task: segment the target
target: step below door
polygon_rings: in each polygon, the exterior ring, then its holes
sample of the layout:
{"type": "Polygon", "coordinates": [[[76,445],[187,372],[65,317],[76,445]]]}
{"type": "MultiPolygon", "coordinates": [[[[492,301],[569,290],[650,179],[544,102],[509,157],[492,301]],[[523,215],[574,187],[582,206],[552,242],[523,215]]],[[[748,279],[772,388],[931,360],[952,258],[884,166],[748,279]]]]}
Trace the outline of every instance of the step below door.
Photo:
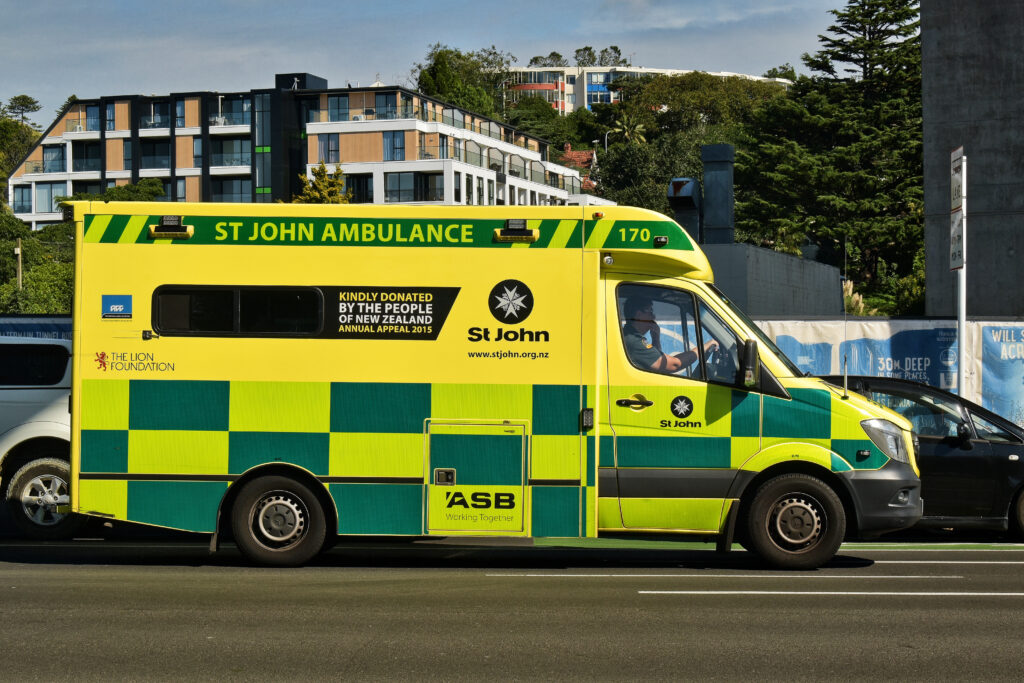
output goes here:
{"type": "Polygon", "coordinates": [[[428,534],[444,534],[517,535],[524,533],[525,489],[524,485],[527,453],[527,429],[525,423],[449,423],[432,421],[427,425],[428,447],[428,534]]]}

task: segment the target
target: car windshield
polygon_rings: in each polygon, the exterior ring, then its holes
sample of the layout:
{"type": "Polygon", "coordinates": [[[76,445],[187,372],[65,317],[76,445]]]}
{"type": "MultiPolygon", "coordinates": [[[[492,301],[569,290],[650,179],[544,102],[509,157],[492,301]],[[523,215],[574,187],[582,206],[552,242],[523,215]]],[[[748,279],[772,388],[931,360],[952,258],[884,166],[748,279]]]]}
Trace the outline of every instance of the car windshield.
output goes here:
{"type": "Polygon", "coordinates": [[[728,307],[732,313],[751,329],[758,338],[758,342],[772,351],[772,353],[784,363],[793,376],[801,377],[806,374],[798,368],[767,335],[738,307],[723,293],[713,284],[708,284],[709,288],[713,290],[728,307]]]}
{"type": "Polygon", "coordinates": [[[927,393],[893,389],[886,387],[869,386],[866,394],[870,399],[883,406],[891,409],[908,419],[913,425],[915,432],[922,436],[943,437],[956,436],[958,425],[963,421],[958,403],[940,396],[927,393]]]}

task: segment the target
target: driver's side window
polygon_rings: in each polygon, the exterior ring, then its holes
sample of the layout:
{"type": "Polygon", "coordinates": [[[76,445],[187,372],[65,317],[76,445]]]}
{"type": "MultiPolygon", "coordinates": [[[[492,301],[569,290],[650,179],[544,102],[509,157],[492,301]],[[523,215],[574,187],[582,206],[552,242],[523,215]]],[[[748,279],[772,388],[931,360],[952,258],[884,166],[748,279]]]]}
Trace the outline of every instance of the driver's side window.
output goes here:
{"type": "Polygon", "coordinates": [[[736,336],[702,301],[698,302],[692,294],[671,288],[634,284],[623,284],[618,287],[617,296],[619,319],[623,346],[632,365],[644,371],[702,380],[735,383],[739,367],[736,336]]]}

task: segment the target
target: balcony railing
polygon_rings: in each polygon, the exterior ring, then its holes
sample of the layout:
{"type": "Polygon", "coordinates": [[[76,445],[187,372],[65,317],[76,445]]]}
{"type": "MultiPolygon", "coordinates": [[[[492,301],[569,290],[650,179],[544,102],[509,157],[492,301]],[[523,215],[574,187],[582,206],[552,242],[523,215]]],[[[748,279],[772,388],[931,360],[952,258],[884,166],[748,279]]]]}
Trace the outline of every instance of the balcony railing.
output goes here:
{"type": "Polygon", "coordinates": [[[73,160],[72,167],[74,172],[87,172],[100,171],[102,168],[101,160],[99,159],[84,158],[84,159],[75,158],[73,160]]]}
{"type": "Polygon", "coordinates": [[[139,127],[143,129],[170,128],[170,117],[162,115],[152,115],[150,116],[141,116],[139,120],[139,127]]]}
{"type": "Polygon", "coordinates": [[[98,118],[88,118],[83,120],[69,120],[65,122],[65,132],[70,133],[93,131],[100,131],[100,122],[98,118]]]}
{"type": "Polygon", "coordinates": [[[32,211],[31,200],[15,200],[12,205],[12,209],[15,214],[31,213],[32,211]]]}
{"type": "Polygon", "coordinates": [[[230,126],[245,125],[247,126],[251,124],[251,110],[244,112],[225,112],[218,114],[214,114],[209,117],[209,125],[214,126],[230,126]]]}
{"type": "Polygon", "coordinates": [[[251,153],[233,154],[219,154],[215,153],[211,155],[211,166],[232,167],[242,166],[251,167],[251,153]]]}
{"type": "Polygon", "coordinates": [[[149,156],[143,155],[140,161],[140,169],[170,169],[170,156],[156,155],[149,156]]]}
{"type": "Polygon", "coordinates": [[[423,145],[419,147],[418,154],[418,159],[424,160],[437,159],[446,159],[453,158],[451,154],[451,147],[447,146],[431,145],[423,145]]]}

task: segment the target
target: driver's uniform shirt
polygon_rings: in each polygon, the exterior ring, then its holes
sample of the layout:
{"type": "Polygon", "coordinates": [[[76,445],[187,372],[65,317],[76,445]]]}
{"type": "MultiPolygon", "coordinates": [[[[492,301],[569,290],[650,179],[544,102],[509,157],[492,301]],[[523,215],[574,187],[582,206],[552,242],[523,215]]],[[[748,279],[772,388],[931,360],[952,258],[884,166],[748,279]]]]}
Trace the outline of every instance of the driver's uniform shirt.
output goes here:
{"type": "Polygon", "coordinates": [[[649,369],[663,356],[662,352],[651,344],[646,337],[635,328],[630,321],[623,326],[623,339],[627,355],[631,362],[643,369],[649,369]]]}

